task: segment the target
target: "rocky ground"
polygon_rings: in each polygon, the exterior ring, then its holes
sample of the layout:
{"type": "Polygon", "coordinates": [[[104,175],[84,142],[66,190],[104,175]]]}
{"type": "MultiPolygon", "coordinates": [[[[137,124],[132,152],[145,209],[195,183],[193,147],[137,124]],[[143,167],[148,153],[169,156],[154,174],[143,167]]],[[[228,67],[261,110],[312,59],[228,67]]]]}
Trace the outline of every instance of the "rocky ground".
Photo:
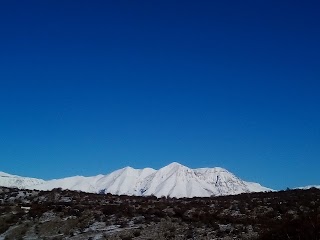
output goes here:
{"type": "Polygon", "coordinates": [[[121,239],[125,240],[134,239],[158,239],[252,239],[288,239],[313,240],[320,239],[320,190],[314,188],[309,190],[291,190],[276,192],[243,194],[232,196],[184,199],[145,197],[135,197],[85,193],[73,191],[63,191],[59,189],[48,191],[22,190],[0,187],[0,239],[87,239],[121,239]]]}

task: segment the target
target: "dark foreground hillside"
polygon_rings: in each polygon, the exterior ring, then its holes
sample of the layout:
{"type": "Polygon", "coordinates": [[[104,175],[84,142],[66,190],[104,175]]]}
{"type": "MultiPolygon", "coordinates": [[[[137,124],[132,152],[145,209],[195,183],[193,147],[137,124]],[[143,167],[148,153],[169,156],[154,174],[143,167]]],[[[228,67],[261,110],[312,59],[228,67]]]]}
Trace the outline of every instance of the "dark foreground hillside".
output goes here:
{"type": "Polygon", "coordinates": [[[158,239],[263,239],[268,240],[276,239],[305,240],[320,239],[320,190],[316,189],[304,190],[292,190],[276,192],[244,194],[232,196],[206,198],[178,199],[147,197],[135,197],[93,194],[57,189],[45,192],[4,188],[0,188],[0,239],[123,239],[158,239]]]}

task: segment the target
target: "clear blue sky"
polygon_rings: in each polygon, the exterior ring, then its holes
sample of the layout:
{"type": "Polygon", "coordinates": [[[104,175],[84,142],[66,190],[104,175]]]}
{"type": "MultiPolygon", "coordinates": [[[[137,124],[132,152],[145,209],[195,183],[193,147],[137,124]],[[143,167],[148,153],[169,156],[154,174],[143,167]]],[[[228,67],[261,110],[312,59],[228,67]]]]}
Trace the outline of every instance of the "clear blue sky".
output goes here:
{"type": "Polygon", "coordinates": [[[244,179],[259,182],[263,185],[277,189],[320,183],[320,1],[172,1],[10,1],[1,1],[0,21],[0,170],[10,173],[47,179],[78,175],[106,174],[116,169],[129,165],[136,168],[150,167],[159,168],[175,160],[192,168],[221,166],[227,169],[244,179]]]}

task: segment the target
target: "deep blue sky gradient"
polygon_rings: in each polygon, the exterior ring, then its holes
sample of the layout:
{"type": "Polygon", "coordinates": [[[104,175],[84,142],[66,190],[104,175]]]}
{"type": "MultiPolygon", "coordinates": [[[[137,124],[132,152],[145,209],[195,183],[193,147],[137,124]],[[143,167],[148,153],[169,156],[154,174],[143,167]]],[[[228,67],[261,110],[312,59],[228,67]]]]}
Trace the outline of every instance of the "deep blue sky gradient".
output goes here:
{"type": "Polygon", "coordinates": [[[221,166],[227,169],[244,179],[258,182],[272,188],[279,189],[320,183],[320,1],[123,1],[1,1],[0,14],[0,170],[10,173],[47,179],[78,175],[106,174],[116,169],[129,165],[136,168],[150,167],[159,168],[175,160],[192,168],[221,166]]]}

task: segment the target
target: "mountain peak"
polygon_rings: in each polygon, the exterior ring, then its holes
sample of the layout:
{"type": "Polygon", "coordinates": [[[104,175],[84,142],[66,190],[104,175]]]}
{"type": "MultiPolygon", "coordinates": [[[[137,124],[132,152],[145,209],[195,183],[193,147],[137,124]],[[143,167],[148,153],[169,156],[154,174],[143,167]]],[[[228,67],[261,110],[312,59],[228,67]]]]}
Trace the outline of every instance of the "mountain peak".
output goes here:
{"type": "Polygon", "coordinates": [[[177,162],[173,162],[167,165],[168,166],[183,166],[183,165],[177,162]]]}
{"type": "Polygon", "coordinates": [[[187,167],[177,162],[173,162],[164,167],[162,168],[166,168],[175,169],[183,167],[181,168],[187,168],[187,167]]]}

